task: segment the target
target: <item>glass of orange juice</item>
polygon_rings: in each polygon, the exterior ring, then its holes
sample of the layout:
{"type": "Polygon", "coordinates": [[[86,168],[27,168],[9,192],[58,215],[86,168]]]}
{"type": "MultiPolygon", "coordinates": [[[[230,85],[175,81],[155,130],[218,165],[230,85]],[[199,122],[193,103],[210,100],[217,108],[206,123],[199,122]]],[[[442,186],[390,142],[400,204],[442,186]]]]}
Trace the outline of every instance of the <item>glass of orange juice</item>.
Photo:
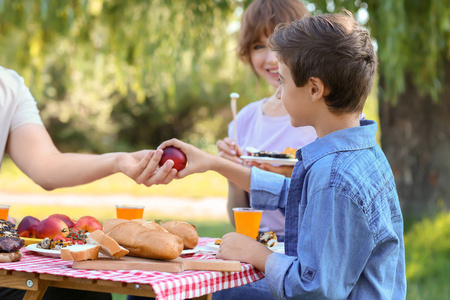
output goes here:
{"type": "Polygon", "coordinates": [[[9,212],[10,205],[0,205],[0,219],[7,220],[7,219],[9,212]]]}
{"type": "Polygon", "coordinates": [[[142,219],[145,206],[135,205],[116,205],[116,210],[117,218],[122,219],[126,219],[130,220],[135,219],[142,219]]]}
{"type": "Polygon", "coordinates": [[[241,207],[237,208],[233,208],[236,228],[236,232],[250,237],[256,240],[259,232],[259,228],[263,211],[247,207],[241,207]]]}

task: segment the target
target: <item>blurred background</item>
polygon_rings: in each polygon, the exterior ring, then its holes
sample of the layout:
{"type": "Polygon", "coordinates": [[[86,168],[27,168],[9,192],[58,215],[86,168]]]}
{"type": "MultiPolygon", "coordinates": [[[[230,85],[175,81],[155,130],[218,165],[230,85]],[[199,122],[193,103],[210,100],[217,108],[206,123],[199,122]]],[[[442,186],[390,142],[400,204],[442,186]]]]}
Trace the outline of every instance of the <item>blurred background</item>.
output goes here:
{"type": "MultiPolygon", "coordinates": [[[[238,109],[269,94],[271,88],[255,78],[250,69],[237,59],[235,50],[241,15],[250,0],[80,0],[76,1],[48,0],[0,0],[0,65],[16,70],[25,80],[37,101],[44,122],[58,148],[63,151],[98,153],[155,148],[164,140],[176,137],[193,144],[211,153],[216,153],[215,142],[227,135],[227,125],[232,118],[229,102],[231,92],[239,92],[238,109]]],[[[392,166],[405,219],[405,240],[407,252],[408,299],[448,299],[450,295],[450,215],[448,211],[450,198],[450,0],[409,1],[405,0],[320,0],[303,2],[313,15],[349,9],[370,31],[379,57],[378,79],[366,105],[365,114],[379,123],[379,142],[392,166]]],[[[227,192],[226,180],[213,173],[197,174],[169,185],[148,188],[137,186],[127,178],[117,175],[84,186],[47,192],[40,188],[22,174],[6,157],[0,175],[0,198],[2,202],[14,201],[11,211],[19,220],[28,214],[43,218],[50,213],[66,213],[75,217],[87,214],[111,217],[107,209],[93,211],[79,199],[88,196],[109,197],[120,195],[129,201],[145,201],[140,199],[184,199],[200,207],[202,199],[219,199],[224,204],[227,192]],[[28,195],[35,196],[34,200],[19,200],[28,195]],[[70,199],[60,195],[77,195],[70,199]],[[52,200],[45,204],[44,198],[52,200]]],[[[200,224],[200,233],[206,236],[220,236],[231,229],[223,207],[211,201],[214,210],[223,210],[222,214],[195,214],[194,221],[200,224]]],[[[161,217],[157,202],[151,202],[154,210],[146,212],[148,218],[161,217]]],[[[170,218],[186,218],[181,213],[164,216],[170,218]]]]}

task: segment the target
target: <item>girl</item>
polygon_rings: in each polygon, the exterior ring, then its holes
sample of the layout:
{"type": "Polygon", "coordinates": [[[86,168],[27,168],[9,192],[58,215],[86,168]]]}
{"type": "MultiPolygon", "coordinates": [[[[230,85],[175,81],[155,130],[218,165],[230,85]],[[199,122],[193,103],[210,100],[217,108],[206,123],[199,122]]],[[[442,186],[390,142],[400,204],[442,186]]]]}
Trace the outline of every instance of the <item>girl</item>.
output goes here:
{"type": "MultiPolygon", "coordinates": [[[[281,152],[288,147],[298,149],[314,141],[317,136],[315,130],[311,126],[295,128],[291,126],[288,114],[281,102],[275,96],[275,92],[278,85],[278,62],[274,54],[266,45],[266,40],[273,32],[276,25],[280,23],[289,23],[310,14],[300,0],[254,0],[243,13],[238,43],[238,56],[245,63],[249,64],[256,76],[263,79],[272,86],[274,94],[258,101],[253,102],[243,108],[237,115],[237,137],[238,145],[232,138],[234,125],[232,121],[229,125],[229,137],[217,142],[218,155],[239,164],[243,163],[240,156],[245,154],[245,148],[250,146],[260,150],[281,152]]],[[[284,241],[284,216],[278,211],[264,211],[261,221],[260,232],[270,231],[275,231],[279,241],[284,241]]],[[[249,201],[248,194],[229,181],[229,189],[227,207],[230,220],[234,225],[233,207],[249,207],[249,201]]],[[[281,174],[290,177],[293,166],[273,166],[269,164],[258,164],[254,162],[247,162],[248,166],[256,166],[261,169],[281,174]]]]}

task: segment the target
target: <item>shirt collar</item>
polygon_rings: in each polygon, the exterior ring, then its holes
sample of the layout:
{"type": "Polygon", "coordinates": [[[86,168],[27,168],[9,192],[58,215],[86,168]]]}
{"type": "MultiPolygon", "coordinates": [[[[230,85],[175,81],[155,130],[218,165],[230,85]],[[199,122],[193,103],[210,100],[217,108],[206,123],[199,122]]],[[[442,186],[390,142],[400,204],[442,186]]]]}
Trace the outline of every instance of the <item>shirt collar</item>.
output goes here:
{"type": "Polygon", "coordinates": [[[305,168],[306,169],[318,160],[325,156],[336,152],[360,150],[374,147],[376,144],[376,138],[377,122],[370,120],[360,120],[360,127],[354,127],[341,130],[331,133],[303,147],[296,152],[296,155],[299,161],[302,160],[305,168]]]}

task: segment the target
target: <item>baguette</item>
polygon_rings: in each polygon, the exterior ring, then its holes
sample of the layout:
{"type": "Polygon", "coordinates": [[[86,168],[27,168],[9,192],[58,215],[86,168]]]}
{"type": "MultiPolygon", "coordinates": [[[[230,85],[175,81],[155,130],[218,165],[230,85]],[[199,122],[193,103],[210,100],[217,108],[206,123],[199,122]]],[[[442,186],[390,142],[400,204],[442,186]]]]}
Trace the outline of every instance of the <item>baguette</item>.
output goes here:
{"type": "Polygon", "coordinates": [[[199,237],[197,232],[195,226],[192,225],[186,222],[180,221],[169,221],[161,225],[167,230],[167,231],[180,237],[183,241],[184,249],[192,249],[196,247],[198,243],[199,237]]]}
{"type": "Polygon", "coordinates": [[[101,253],[109,257],[114,259],[118,259],[129,253],[129,251],[121,246],[113,239],[100,230],[96,230],[95,232],[90,233],[87,237],[87,243],[100,246],[100,253],[101,253]]]}
{"type": "Polygon", "coordinates": [[[164,232],[168,232],[167,230],[157,223],[152,221],[146,221],[142,219],[134,219],[131,221],[136,222],[146,227],[151,230],[161,231],[164,232]]]}
{"type": "Polygon", "coordinates": [[[98,255],[100,247],[101,246],[89,244],[84,244],[86,245],[75,245],[67,247],[61,249],[61,259],[67,261],[74,261],[93,260],[98,258],[98,255]]]}
{"type": "Polygon", "coordinates": [[[183,249],[183,242],[181,238],[168,232],[159,231],[155,230],[151,230],[145,226],[134,221],[118,222],[114,219],[104,221],[104,232],[118,243],[129,251],[128,255],[132,256],[155,259],[175,259],[180,255],[183,249]]]}

